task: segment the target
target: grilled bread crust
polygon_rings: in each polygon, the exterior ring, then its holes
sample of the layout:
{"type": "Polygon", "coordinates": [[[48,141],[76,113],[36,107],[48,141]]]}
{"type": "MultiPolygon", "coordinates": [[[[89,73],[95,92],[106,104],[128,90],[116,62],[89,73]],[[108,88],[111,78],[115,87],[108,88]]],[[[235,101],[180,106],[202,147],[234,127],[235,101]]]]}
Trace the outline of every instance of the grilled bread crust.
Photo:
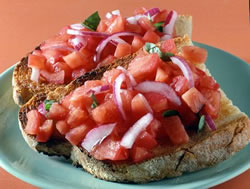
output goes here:
{"type": "MultiPolygon", "coordinates": [[[[61,155],[70,158],[74,165],[83,167],[83,169],[101,179],[120,182],[128,182],[143,183],[163,179],[163,178],[180,176],[185,172],[192,172],[204,168],[212,166],[222,161],[227,159],[250,143],[250,122],[248,117],[235,106],[232,103],[220,88],[221,94],[220,111],[218,117],[215,121],[218,130],[211,132],[206,126],[201,133],[190,135],[190,143],[179,146],[172,146],[164,147],[160,146],[155,149],[155,157],[141,163],[132,164],[130,163],[114,163],[110,161],[100,161],[91,156],[87,151],[80,147],[71,145],[66,141],[51,140],[46,143],[40,143],[36,142],[34,137],[26,134],[23,130],[27,122],[26,113],[32,109],[37,108],[40,103],[46,99],[52,99],[59,100],[79,86],[83,85],[86,80],[100,79],[105,71],[116,67],[119,65],[126,68],[131,61],[136,55],[134,54],[117,61],[110,65],[98,69],[88,73],[71,82],[70,84],[64,87],[60,87],[48,94],[44,93],[36,94],[28,103],[21,107],[19,114],[19,126],[26,141],[30,147],[36,151],[51,155],[61,155]]],[[[182,38],[176,38],[175,42],[180,53],[182,46],[192,45],[191,41],[186,35],[182,38]]],[[[208,74],[210,74],[204,65],[197,65],[208,74]]]]}

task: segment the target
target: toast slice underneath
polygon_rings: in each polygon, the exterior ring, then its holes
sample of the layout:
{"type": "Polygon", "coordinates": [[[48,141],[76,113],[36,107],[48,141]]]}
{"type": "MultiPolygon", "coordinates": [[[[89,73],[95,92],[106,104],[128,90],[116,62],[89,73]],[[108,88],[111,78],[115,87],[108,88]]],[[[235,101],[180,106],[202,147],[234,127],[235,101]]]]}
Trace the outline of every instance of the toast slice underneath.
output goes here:
{"type": "MultiPolygon", "coordinates": [[[[34,109],[45,99],[52,99],[59,100],[77,87],[83,85],[86,80],[100,79],[103,73],[107,70],[111,69],[120,65],[126,68],[130,61],[137,55],[131,55],[117,61],[113,64],[90,72],[72,82],[65,87],[58,87],[55,91],[48,94],[42,93],[35,96],[26,104],[20,109],[19,116],[20,129],[27,143],[35,150],[50,155],[62,155],[71,158],[74,165],[80,165],[87,171],[97,177],[106,180],[122,182],[133,182],[140,183],[163,179],[163,178],[180,176],[185,172],[191,172],[214,165],[228,158],[246,146],[250,141],[250,122],[247,116],[236,107],[232,103],[221,90],[221,98],[219,115],[215,122],[218,130],[211,132],[207,127],[200,133],[190,137],[190,142],[184,145],[178,146],[174,146],[167,148],[158,147],[155,151],[157,156],[141,163],[133,164],[124,163],[122,164],[116,164],[109,161],[100,161],[95,159],[82,148],[75,146],[71,146],[68,142],[64,141],[51,140],[46,143],[39,143],[35,141],[34,137],[28,135],[23,131],[27,121],[26,114],[29,110],[34,109]]],[[[193,44],[188,37],[174,39],[179,51],[182,46],[193,44]]],[[[205,64],[199,67],[208,73],[205,64]]]]}
{"type": "MultiPolygon", "coordinates": [[[[58,87],[62,86],[66,86],[57,84],[47,83],[40,81],[37,83],[33,81],[30,79],[31,75],[31,68],[28,67],[28,56],[27,56],[21,59],[21,61],[17,63],[13,73],[12,83],[13,89],[13,98],[16,104],[20,105],[19,106],[24,104],[34,95],[41,92],[46,93],[48,93],[54,90],[58,87]]],[[[179,36],[184,36],[184,34],[188,34],[191,39],[192,29],[192,17],[190,16],[179,15],[175,25],[176,35],[179,36]]],[[[39,47],[35,48],[39,50],[39,47]]]]}

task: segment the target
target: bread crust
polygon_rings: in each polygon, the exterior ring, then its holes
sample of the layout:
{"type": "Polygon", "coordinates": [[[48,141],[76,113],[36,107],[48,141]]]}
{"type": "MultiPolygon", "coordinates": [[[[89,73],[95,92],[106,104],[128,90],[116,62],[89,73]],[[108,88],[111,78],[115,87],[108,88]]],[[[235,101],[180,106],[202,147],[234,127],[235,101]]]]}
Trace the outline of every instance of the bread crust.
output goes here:
{"type": "MultiPolygon", "coordinates": [[[[66,86],[64,85],[59,85],[55,84],[47,83],[40,81],[37,83],[31,80],[30,81],[31,72],[31,68],[28,67],[28,54],[27,56],[23,58],[17,63],[13,73],[12,81],[13,91],[13,98],[15,103],[20,106],[26,103],[33,96],[38,93],[45,92],[43,93],[48,93],[56,89],[56,88],[66,86]]],[[[192,16],[180,15],[179,15],[177,19],[175,27],[176,29],[176,35],[179,36],[184,36],[186,33],[191,39],[192,29],[192,16]]],[[[39,50],[39,47],[35,48],[39,50]]]]}
{"type": "MultiPolygon", "coordinates": [[[[85,75],[80,77],[65,87],[60,87],[46,96],[45,92],[34,96],[28,103],[21,107],[19,114],[20,128],[27,143],[36,151],[51,155],[63,155],[70,158],[74,165],[84,167],[82,168],[100,179],[121,182],[128,182],[143,183],[162,179],[168,177],[174,177],[182,175],[185,172],[190,172],[212,166],[228,158],[246,146],[250,141],[250,123],[249,118],[236,107],[232,103],[221,89],[221,94],[220,111],[218,117],[215,121],[218,130],[211,132],[207,127],[200,133],[190,136],[190,143],[180,146],[162,147],[158,147],[155,151],[156,157],[141,163],[134,164],[122,163],[112,163],[109,161],[100,161],[91,156],[87,151],[80,147],[70,145],[66,142],[62,143],[60,147],[64,148],[67,143],[70,147],[65,147],[67,153],[62,153],[58,151],[58,146],[60,142],[56,144],[54,140],[44,143],[36,143],[34,137],[28,135],[23,131],[27,121],[26,114],[29,110],[34,109],[46,98],[59,100],[77,87],[83,85],[86,80],[95,79],[100,79],[104,72],[120,65],[126,68],[130,61],[137,55],[130,55],[112,64],[90,72],[85,75]]],[[[179,52],[183,46],[192,44],[189,38],[185,36],[186,37],[174,39],[179,52]]],[[[201,69],[209,73],[204,64],[200,67],[201,69]]]]}

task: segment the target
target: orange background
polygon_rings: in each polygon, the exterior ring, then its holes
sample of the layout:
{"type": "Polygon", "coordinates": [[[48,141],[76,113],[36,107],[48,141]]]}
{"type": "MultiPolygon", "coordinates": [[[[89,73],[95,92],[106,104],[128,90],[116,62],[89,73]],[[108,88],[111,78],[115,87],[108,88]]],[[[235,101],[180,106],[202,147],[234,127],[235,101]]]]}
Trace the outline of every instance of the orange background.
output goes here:
{"type": "MultiPolygon", "coordinates": [[[[35,47],[41,42],[58,32],[64,26],[81,21],[95,11],[99,10],[100,15],[104,16],[107,11],[116,9],[120,9],[123,15],[128,16],[133,13],[134,8],[144,6],[148,8],[152,7],[167,8],[168,10],[173,9],[182,14],[188,14],[193,16],[193,40],[217,47],[229,52],[237,56],[250,63],[250,36],[249,13],[249,4],[248,0],[211,0],[207,1],[195,0],[109,0],[102,1],[92,0],[44,0],[40,1],[36,0],[0,0],[0,73],[21,59],[24,55],[35,47]]],[[[0,188],[36,188],[22,181],[7,173],[0,167],[0,188]]],[[[250,184],[250,169],[248,171],[233,179],[215,187],[218,189],[240,188],[242,189],[249,188],[250,184]]]]}

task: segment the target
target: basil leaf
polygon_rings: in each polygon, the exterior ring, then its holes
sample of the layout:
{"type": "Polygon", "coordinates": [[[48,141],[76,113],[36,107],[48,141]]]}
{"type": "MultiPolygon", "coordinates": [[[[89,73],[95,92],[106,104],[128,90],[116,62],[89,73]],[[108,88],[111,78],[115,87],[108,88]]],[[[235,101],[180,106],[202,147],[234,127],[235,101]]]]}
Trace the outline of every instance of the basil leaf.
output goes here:
{"type": "Polygon", "coordinates": [[[49,111],[53,103],[55,103],[55,100],[45,100],[44,102],[44,106],[46,111],[49,111]]]}
{"type": "Polygon", "coordinates": [[[162,60],[164,61],[168,61],[171,59],[168,57],[174,56],[174,54],[169,52],[161,52],[160,48],[156,45],[152,43],[149,43],[147,42],[144,47],[144,48],[147,52],[152,54],[153,53],[157,53],[162,60]]]}
{"type": "Polygon", "coordinates": [[[92,93],[91,97],[93,101],[92,105],[91,103],[91,108],[93,109],[97,107],[99,104],[97,100],[95,95],[92,93]]]}
{"type": "Polygon", "coordinates": [[[200,118],[198,125],[198,129],[197,132],[199,132],[204,128],[205,122],[205,117],[203,114],[200,118]]]}
{"type": "Polygon", "coordinates": [[[98,15],[98,11],[96,11],[96,12],[89,16],[82,24],[84,26],[91,30],[96,31],[97,28],[101,19],[100,18],[99,13],[98,15]]]}
{"type": "Polygon", "coordinates": [[[179,115],[178,111],[176,110],[168,110],[164,112],[163,111],[163,115],[162,113],[163,117],[168,117],[172,116],[179,115]]]}
{"type": "Polygon", "coordinates": [[[159,23],[155,23],[154,25],[158,31],[163,32],[163,26],[164,22],[157,22],[159,23]]]}

